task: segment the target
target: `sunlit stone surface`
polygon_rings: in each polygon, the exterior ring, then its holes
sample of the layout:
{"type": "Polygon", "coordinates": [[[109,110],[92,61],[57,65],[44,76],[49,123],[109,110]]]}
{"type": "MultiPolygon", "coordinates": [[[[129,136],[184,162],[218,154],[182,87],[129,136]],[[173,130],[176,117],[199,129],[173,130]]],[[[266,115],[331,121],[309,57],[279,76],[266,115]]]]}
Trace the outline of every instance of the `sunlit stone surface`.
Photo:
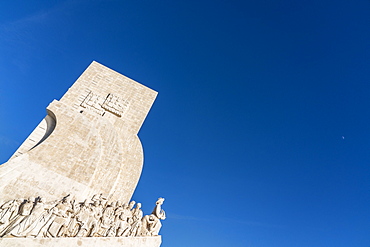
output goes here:
{"type": "Polygon", "coordinates": [[[141,203],[129,202],[139,180],[143,164],[143,150],[137,134],[156,97],[156,92],[94,61],[59,101],[55,99],[47,108],[47,115],[7,162],[0,166],[0,246],[129,246],[156,247],[161,245],[159,231],[166,216],[162,206],[164,198],[158,199],[152,213],[144,216],[141,210],[141,203]]]}
{"type": "Polygon", "coordinates": [[[142,170],[143,160],[143,149],[137,134],[156,97],[156,92],[94,61],[59,101],[55,99],[47,108],[47,115],[19,148],[9,161],[0,166],[0,200],[4,201],[19,198],[42,196],[51,199],[58,199],[63,196],[71,193],[78,198],[88,198],[97,193],[105,193],[114,199],[129,202],[138,182],[142,170]]]}
{"type": "Polygon", "coordinates": [[[161,242],[161,238],[159,235],[154,237],[137,237],[115,238],[62,238],[54,239],[44,238],[40,239],[36,238],[16,238],[18,239],[10,238],[6,238],[0,239],[0,246],[5,247],[46,247],[57,246],[64,247],[71,246],[100,247],[109,246],[116,247],[114,246],[135,247],[156,247],[160,246],[161,242]]]}

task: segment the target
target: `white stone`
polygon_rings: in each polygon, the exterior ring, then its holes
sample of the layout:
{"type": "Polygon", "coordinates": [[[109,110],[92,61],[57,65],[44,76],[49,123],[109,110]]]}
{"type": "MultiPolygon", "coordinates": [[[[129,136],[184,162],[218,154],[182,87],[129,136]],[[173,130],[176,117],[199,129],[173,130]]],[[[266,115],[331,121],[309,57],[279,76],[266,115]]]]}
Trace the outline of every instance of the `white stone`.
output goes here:
{"type": "Polygon", "coordinates": [[[0,246],[98,246],[159,247],[162,239],[158,236],[161,226],[160,220],[165,220],[165,214],[161,207],[165,199],[159,198],[151,215],[143,216],[140,202],[134,209],[135,201],[128,204],[137,185],[143,165],[143,150],[137,134],[156,97],[156,92],[94,61],[59,101],[55,99],[47,108],[47,115],[6,163],[0,165],[0,246]]]}
{"type": "Polygon", "coordinates": [[[137,134],[156,97],[156,92],[94,61],[64,95],[59,101],[55,100],[47,107],[47,115],[18,149],[9,161],[0,166],[0,201],[6,201],[15,198],[24,198],[40,196],[55,200],[70,193],[79,199],[88,198],[95,194],[103,193],[114,199],[128,203],[135,189],[142,171],[143,159],[143,150],[137,134]]]}
{"type": "Polygon", "coordinates": [[[0,246],[3,247],[51,247],[55,246],[62,247],[103,247],[105,246],[114,247],[118,246],[123,247],[159,247],[161,244],[161,236],[155,236],[151,237],[128,237],[112,238],[108,237],[94,238],[33,238],[0,238],[0,246]]]}

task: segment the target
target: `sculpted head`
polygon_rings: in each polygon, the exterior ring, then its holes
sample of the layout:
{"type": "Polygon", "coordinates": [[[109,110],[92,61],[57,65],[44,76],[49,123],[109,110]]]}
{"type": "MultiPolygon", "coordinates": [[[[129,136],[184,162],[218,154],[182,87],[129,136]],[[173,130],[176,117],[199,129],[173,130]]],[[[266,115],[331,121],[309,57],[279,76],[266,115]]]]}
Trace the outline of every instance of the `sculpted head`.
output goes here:
{"type": "Polygon", "coordinates": [[[134,206],[136,202],[135,201],[131,201],[129,204],[129,209],[132,209],[134,206]]]}
{"type": "Polygon", "coordinates": [[[158,198],[157,202],[155,203],[158,205],[162,205],[165,199],[163,198],[158,198]]]}

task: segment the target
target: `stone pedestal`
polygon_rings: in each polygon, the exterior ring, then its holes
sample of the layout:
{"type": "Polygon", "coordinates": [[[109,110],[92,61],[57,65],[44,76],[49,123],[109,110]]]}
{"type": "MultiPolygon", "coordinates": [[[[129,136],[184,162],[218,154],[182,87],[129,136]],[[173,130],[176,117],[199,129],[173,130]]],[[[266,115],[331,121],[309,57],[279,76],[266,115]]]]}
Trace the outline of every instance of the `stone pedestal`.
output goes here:
{"type": "Polygon", "coordinates": [[[0,238],[0,247],[48,247],[54,246],[63,247],[106,247],[104,246],[114,247],[118,246],[125,247],[159,247],[161,243],[161,236],[154,236],[152,237],[124,237],[122,238],[116,237],[82,238],[0,238]]]}

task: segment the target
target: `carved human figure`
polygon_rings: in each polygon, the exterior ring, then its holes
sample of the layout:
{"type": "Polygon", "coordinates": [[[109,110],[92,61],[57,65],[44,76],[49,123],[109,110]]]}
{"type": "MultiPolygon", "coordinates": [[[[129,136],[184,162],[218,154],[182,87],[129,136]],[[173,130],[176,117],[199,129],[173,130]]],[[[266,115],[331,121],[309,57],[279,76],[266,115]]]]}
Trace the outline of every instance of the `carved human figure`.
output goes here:
{"type": "Polygon", "coordinates": [[[130,206],[126,204],[123,204],[121,213],[118,218],[115,219],[115,224],[117,229],[117,233],[116,236],[119,237],[124,237],[128,236],[129,232],[131,228],[132,218],[132,214],[129,208],[130,206]]]}
{"type": "Polygon", "coordinates": [[[133,211],[134,205],[137,203],[135,201],[131,201],[128,206],[129,210],[132,211],[133,211]]]}
{"type": "Polygon", "coordinates": [[[70,200],[70,205],[71,209],[70,218],[67,228],[64,232],[65,236],[68,237],[73,237],[77,235],[77,230],[78,232],[79,225],[77,222],[77,215],[80,210],[80,204],[76,202],[75,198],[74,198],[70,200]]]}
{"type": "Polygon", "coordinates": [[[114,210],[113,203],[112,203],[108,205],[107,206],[104,210],[102,215],[101,220],[100,228],[98,232],[98,235],[103,237],[108,235],[108,230],[110,230],[114,231],[114,230],[110,228],[114,228],[114,215],[115,211],[114,210]]]}
{"type": "Polygon", "coordinates": [[[29,225],[23,234],[27,237],[34,236],[32,237],[37,237],[41,233],[43,228],[46,224],[51,216],[52,212],[50,209],[54,206],[55,206],[55,202],[45,203],[44,198],[40,197],[35,201],[35,203],[34,207],[29,217],[29,225]]]}
{"type": "MultiPolygon", "coordinates": [[[[15,220],[11,224],[1,236],[7,235],[11,235],[17,237],[24,237],[31,233],[35,233],[33,231],[37,226],[40,227],[39,220],[44,221],[40,224],[45,224],[46,222],[39,218],[42,214],[44,210],[43,203],[43,199],[39,197],[35,199],[30,197],[29,200],[25,202],[20,206],[19,213],[15,220]]],[[[40,230],[39,229],[34,231],[40,230]]]]}
{"type": "Polygon", "coordinates": [[[88,236],[87,235],[89,230],[88,219],[89,221],[90,212],[89,205],[86,201],[86,200],[82,203],[81,204],[80,209],[76,216],[77,231],[76,232],[75,236],[82,237],[88,236]]]}
{"type": "Polygon", "coordinates": [[[19,200],[12,200],[5,203],[0,207],[0,231],[9,225],[12,221],[17,215],[18,213],[19,207],[22,201],[22,200],[17,199],[19,200]]]}
{"type": "Polygon", "coordinates": [[[133,211],[133,215],[132,219],[133,221],[130,232],[129,236],[137,236],[140,232],[142,224],[142,221],[143,213],[141,209],[141,203],[137,203],[136,207],[133,211]]]}
{"type": "Polygon", "coordinates": [[[166,219],[166,215],[164,210],[160,207],[162,206],[165,199],[163,198],[158,198],[157,202],[156,200],[156,205],[153,210],[152,214],[156,216],[157,218],[162,220],[166,219]]]}
{"type": "Polygon", "coordinates": [[[90,231],[88,234],[89,237],[92,237],[98,232],[100,223],[100,218],[102,217],[102,213],[103,209],[101,204],[97,201],[93,201],[95,202],[90,205],[90,216],[88,222],[88,226],[90,230],[90,231]]]}
{"type": "Polygon", "coordinates": [[[106,196],[102,193],[98,194],[95,194],[92,198],[91,200],[93,203],[97,201],[98,203],[99,201],[99,204],[104,206],[106,205],[108,200],[106,196]]]}
{"type": "Polygon", "coordinates": [[[114,212],[114,221],[116,221],[120,215],[124,210],[124,205],[126,208],[126,205],[121,203],[122,202],[118,201],[117,200],[116,205],[114,212]]]}
{"type": "Polygon", "coordinates": [[[159,229],[161,228],[161,224],[159,219],[155,216],[152,213],[151,215],[147,215],[143,217],[142,222],[142,226],[140,234],[142,236],[154,236],[158,235],[159,229]]]}
{"type": "Polygon", "coordinates": [[[21,234],[25,229],[26,224],[27,226],[27,220],[33,208],[35,199],[36,198],[30,197],[22,203],[21,204],[19,208],[18,215],[16,215],[11,223],[2,231],[0,236],[2,237],[11,234],[9,235],[16,236],[21,236],[21,234]]]}
{"type": "Polygon", "coordinates": [[[146,236],[157,236],[159,233],[160,229],[162,225],[160,221],[160,220],[164,220],[166,217],[165,212],[161,207],[164,201],[164,198],[159,198],[156,203],[156,206],[155,206],[151,215],[147,215],[143,217],[142,223],[141,234],[139,235],[146,236]]]}
{"type": "Polygon", "coordinates": [[[52,207],[52,208],[48,210],[48,213],[50,213],[50,216],[47,221],[44,225],[40,230],[36,236],[36,237],[40,236],[45,237],[49,237],[52,235],[48,234],[48,229],[53,222],[56,216],[55,215],[56,212],[58,211],[56,207],[52,207]]]}
{"type": "Polygon", "coordinates": [[[47,231],[48,236],[55,237],[65,236],[68,235],[67,231],[71,216],[74,211],[73,210],[69,201],[65,198],[63,198],[61,202],[56,205],[53,209],[51,218],[48,220],[53,222],[49,225],[47,231]]]}

